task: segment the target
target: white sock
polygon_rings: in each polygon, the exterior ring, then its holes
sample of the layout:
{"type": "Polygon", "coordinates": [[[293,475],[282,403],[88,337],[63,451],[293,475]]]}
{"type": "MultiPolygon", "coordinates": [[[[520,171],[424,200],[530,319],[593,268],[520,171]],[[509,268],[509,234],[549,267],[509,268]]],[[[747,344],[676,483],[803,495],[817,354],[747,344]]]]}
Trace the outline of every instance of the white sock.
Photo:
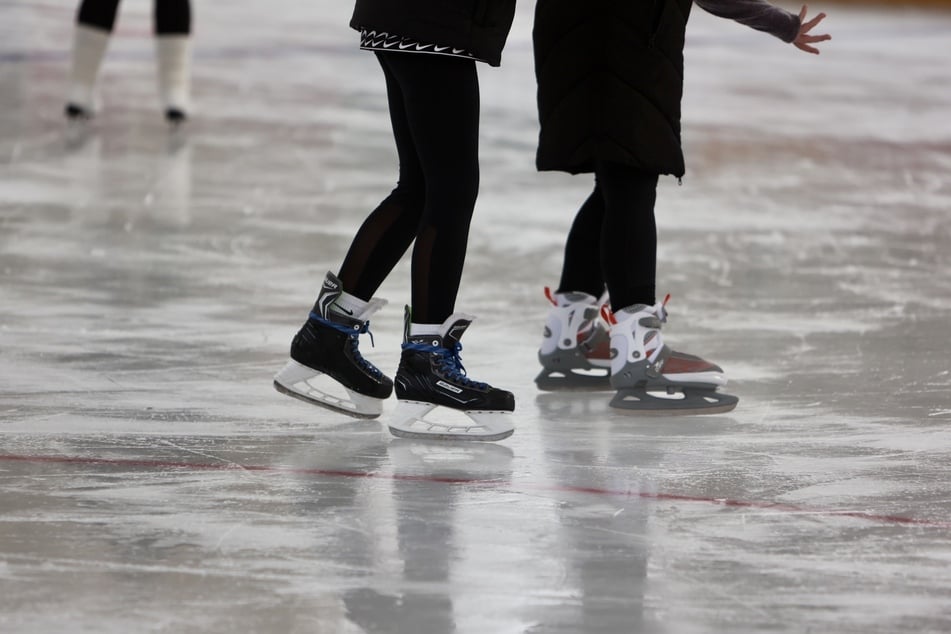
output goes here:
{"type": "Polygon", "coordinates": [[[159,95],[163,109],[173,108],[186,112],[190,109],[190,59],[190,35],[157,35],[156,40],[157,72],[159,95]]]}
{"type": "Polygon", "coordinates": [[[352,318],[359,318],[370,303],[343,291],[330,307],[331,311],[339,315],[343,315],[352,318]]]}
{"type": "Polygon", "coordinates": [[[95,94],[96,81],[110,40],[111,34],[107,31],[77,23],[74,30],[69,95],[68,102],[93,112],[97,109],[95,94]]]}
{"type": "Polygon", "coordinates": [[[439,335],[443,324],[423,324],[411,323],[409,336],[412,337],[423,335],[439,335]]]}

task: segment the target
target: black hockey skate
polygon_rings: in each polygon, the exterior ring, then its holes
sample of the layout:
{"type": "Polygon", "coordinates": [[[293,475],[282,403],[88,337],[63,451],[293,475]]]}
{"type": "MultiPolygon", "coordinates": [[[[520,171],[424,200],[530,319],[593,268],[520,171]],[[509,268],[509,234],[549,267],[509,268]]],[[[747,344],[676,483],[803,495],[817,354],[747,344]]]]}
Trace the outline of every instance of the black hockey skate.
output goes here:
{"type": "Polygon", "coordinates": [[[372,299],[365,310],[351,318],[331,311],[330,307],[343,291],[340,280],[328,272],[320,293],[308,320],[293,339],[290,352],[291,359],[274,378],[274,386],[280,392],[296,398],[359,418],[376,418],[382,413],[382,402],[392,394],[393,382],[360,354],[358,347],[359,335],[369,332],[369,316],[385,304],[384,300],[372,299]]]}
{"type": "Polygon", "coordinates": [[[453,314],[443,324],[438,335],[409,336],[410,312],[407,306],[403,351],[395,379],[395,387],[399,404],[389,425],[391,433],[398,437],[424,439],[494,441],[506,438],[515,431],[509,419],[515,407],[514,394],[468,378],[458,356],[462,348],[459,340],[474,318],[461,314],[453,314]],[[424,418],[437,408],[442,408],[438,420],[424,418]],[[464,414],[450,421],[455,413],[464,414]]]}

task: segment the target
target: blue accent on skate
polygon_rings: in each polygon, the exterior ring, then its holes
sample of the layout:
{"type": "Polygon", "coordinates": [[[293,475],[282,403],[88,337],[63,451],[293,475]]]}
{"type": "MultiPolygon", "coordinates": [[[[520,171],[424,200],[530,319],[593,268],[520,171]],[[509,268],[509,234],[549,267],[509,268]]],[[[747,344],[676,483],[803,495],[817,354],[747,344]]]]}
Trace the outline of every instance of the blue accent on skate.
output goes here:
{"type": "Polygon", "coordinates": [[[462,344],[457,342],[452,349],[440,346],[435,346],[427,344],[407,343],[402,343],[402,349],[423,352],[437,356],[439,361],[439,367],[446,373],[447,377],[462,384],[479,389],[488,389],[488,384],[469,379],[466,375],[466,371],[462,364],[459,353],[462,349],[462,344]]]}
{"type": "Polygon", "coordinates": [[[365,333],[370,335],[371,339],[371,346],[373,343],[373,339],[372,334],[369,329],[369,321],[363,322],[360,328],[355,328],[342,325],[329,320],[314,312],[309,312],[309,318],[323,325],[327,326],[344,333],[353,336],[357,336],[365,333]]]}

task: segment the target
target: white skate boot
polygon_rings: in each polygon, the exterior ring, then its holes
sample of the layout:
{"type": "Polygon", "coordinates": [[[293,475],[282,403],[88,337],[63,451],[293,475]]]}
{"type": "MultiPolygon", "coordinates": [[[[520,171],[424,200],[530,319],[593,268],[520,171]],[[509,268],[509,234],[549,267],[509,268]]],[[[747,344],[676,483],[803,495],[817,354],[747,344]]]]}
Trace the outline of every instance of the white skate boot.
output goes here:
{"type": "Polygon", "coordinates": [[[547,286],[544,294],[553,305],[548,314],[538,357],[543,369],[534,380],[540,390],[610,390],[610,340],[607,326],[601,317],[600,308],[601,300],[585,293],[553,293],[547,286]]]}
{"type": "Polygon", "coordinates": [[[72,58],[70,72],[70,85],[64,112],[68,120],[76,122],[93,118],[101,108],[97,90],[97,80],[103,60],[111,38],[110,32],[78,23],[74,28],[72,47],[72,58]]]}
{"type": "Polygon", "coordinates": [[[190,92],[191,86],[191,40],[189,35],[158,35],[156,41],[157,73],[159,94],[165,118],[170,125],[177,126],[186,121],[191,108],[190,92]]]}
{"type": "Polygon", "coordinates": [[[666,306],[669,296],[663,302],[652,306],[637,304],[613,313],[606,306],[602,308],[603,318],[611,324],[610,333],[612,353],[610,383],[618,392],[609,404],[615,408],[653,415],[701,414],[725,413],[734,409],[738,401],[737,397],[717,392],[718,388],[728,383],[721,367],[697,357],[673,351],[664,343],[660,330],[667,317],[666,306]]]}

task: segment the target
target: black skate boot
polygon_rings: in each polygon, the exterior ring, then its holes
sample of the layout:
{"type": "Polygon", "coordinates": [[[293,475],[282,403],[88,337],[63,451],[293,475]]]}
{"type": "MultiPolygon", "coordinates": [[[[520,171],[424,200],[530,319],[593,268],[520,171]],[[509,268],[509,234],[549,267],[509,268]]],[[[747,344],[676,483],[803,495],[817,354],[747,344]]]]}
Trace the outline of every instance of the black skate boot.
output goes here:
{"type": "Polygon", "coordinates": [[[318,298],[308,319],[293,340],[290,353],[291,359],[274,378],[274,386],[280,392],[305,401],[360,418],[376,418],[382,413],[382,402],[392,394],[393,382],[359,353],[358,336],[369,331],[369,316],[385,304],[385,300],[372,299],[360,314],[348,317],[329,309],[343,291],[340,280],[328,272],[318,298]]]}
{"type": "MultiPolygon", "coordinates": [[[[442,326],[438,335],[409,336],[410,312],[407,306],[403,351],[395,379],[396,393],[400,403],[389,425],[390,432],[399,437],[427,439],[492,441],[504,439],[515,431],[509,419],[515,405],[514,394],[468,378],[458,356],[462,348],[459,340],[474,318],[459,313],[451,315],[442,326]],[[434,421],[423,418],[439,406],[465,414],[454,421],[434,421]]],[[[443,410],[444,415],[452,414],[443,410]]]]}

